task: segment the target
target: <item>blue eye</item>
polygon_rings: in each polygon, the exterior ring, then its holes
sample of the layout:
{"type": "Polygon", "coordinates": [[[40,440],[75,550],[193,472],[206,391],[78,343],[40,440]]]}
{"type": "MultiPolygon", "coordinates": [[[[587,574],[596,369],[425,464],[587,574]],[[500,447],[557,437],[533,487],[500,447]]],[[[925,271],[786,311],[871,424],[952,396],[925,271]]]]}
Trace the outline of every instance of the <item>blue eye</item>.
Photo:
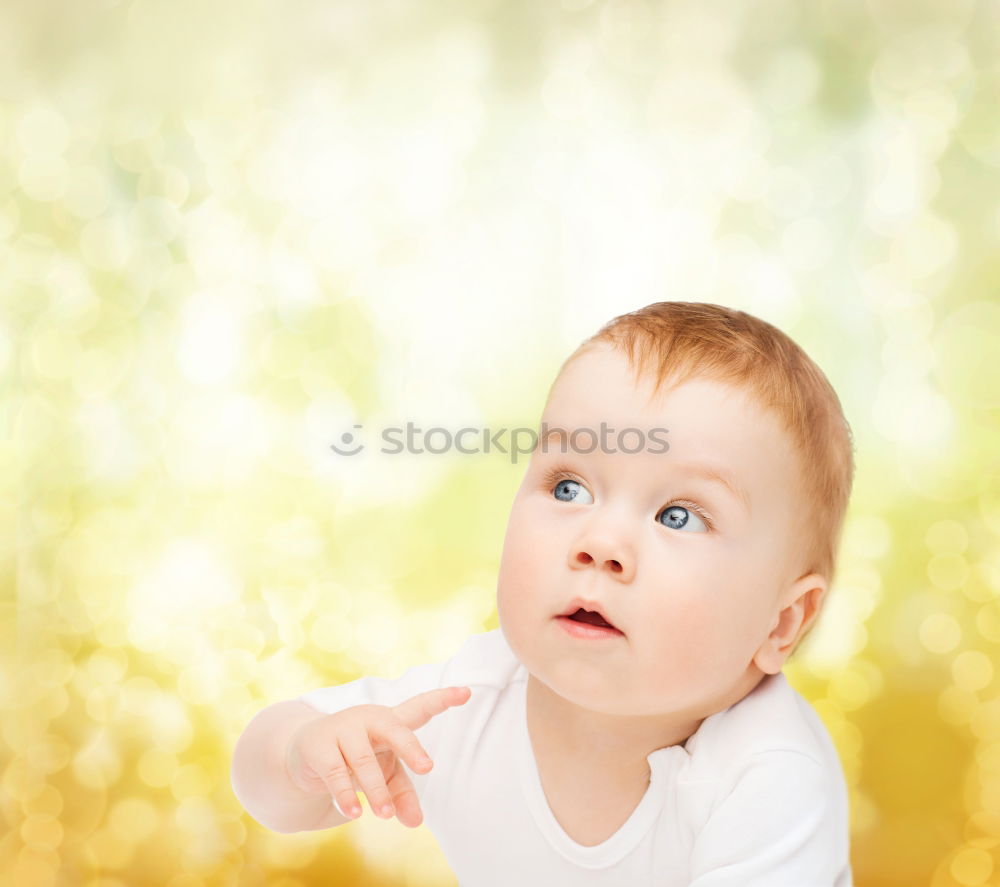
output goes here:
{"type": "Polygon", "coordinates": [[[692,517],[695,522],[694,527],[700,525],[703,532],[708,532],[709,528],[693,506],[673,504],[664,509],[658,518],[659,522],[671,529],[682,529],[691,526],[692,517]]]}
{"type": "Polygon", "coordinates": [[[567,501],[577,502],[580,504],[590,504],[594,501],[591,497],[589,502],[580,499],[581,494],[585,497],[590,497],[589,493],[584,486],[577,481],[567,478],[563,478],[556,483],[552,491],[555,497],[560,501],[567,501]]]}
{"type": "MultiPolygon", "coordinates": [[[[685,529],[696,532],[711,532],[713,524],[712,520],[703,510],[693,503],[685,501],[675,501],[662,510],[656,520],[671,529],[685,529]]],[[[593,504],[593,497],[582,483],[566,474],[567,469],[556,467],[545,472],[542,482],[545,489],[559,501],[580,504],[593,504]]]]}

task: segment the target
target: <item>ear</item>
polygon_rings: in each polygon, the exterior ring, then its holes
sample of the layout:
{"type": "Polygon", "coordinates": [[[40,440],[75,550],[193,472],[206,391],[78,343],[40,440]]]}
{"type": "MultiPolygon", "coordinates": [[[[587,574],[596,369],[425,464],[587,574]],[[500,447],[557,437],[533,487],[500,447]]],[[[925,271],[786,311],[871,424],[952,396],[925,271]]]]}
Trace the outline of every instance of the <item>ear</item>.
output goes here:
{"type": "Polygon", "coordinates": [[[779,601],[779,610],[769,635],[756,652],[753,661],[764,673],[773,674],[779,671],[794,648],[796,641],[808,628],[817,616],[827,589],[827,580],[821,574],[811,573],[795,581],[779,601]]]}

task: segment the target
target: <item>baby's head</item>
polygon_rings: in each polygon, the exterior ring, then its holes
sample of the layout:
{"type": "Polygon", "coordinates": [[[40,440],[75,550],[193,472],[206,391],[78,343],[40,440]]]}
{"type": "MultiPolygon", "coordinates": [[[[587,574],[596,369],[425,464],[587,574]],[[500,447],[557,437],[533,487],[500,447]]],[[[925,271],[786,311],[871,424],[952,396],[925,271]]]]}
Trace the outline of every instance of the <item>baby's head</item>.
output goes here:
{"type": "Polygon", "coordinates": [[[563,362],[543,411],[541,434],[511,509],[498,581],[498,611],[504,635],[528,671],[568,700],[607,714],[640,715],[686,711],[701,718],[742,698],[766,674],[776,673],[816,620],[833,577],[840,536],[853,479],[853,439],[836,394],[815,363],[784,332],[749,314],[710,303],[660,302],[611,320],[563,362]],[[619,632],[585,639],[563,615],[578,608],[600,611],[619,632]]]}

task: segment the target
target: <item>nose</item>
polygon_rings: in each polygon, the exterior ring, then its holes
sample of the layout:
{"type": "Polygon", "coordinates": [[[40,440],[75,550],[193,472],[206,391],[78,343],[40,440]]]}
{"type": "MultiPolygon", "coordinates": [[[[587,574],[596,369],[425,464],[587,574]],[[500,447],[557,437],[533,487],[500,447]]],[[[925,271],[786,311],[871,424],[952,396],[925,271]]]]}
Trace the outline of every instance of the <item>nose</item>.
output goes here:
{"type": "Polygon", "coordinates": [[[595,529],[583,535],[571,549],[569,555],[569,565],[571,569],[585,569],[595,567],[611,574],[616,579],[623,582],[631,582],[635,572],[635,558],[628,544],[622,540],[616,538],[606,530],[602,532],[595,529]]]}

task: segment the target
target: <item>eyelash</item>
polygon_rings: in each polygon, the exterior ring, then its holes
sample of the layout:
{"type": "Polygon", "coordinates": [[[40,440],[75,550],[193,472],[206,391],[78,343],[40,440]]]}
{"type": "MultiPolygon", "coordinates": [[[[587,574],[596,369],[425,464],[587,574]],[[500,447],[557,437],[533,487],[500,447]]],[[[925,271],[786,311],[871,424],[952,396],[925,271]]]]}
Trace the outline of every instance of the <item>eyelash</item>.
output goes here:
{"type": "MultiPolygon", "coordinates": [[[[563,480],[571,480],[582,485],[584,483],[568,469],[557,465],[547,470],[543,479],[543,483],[546,489],[551,491],[557,483],[563,480]]],[[[714,529],[714,521],[700,506],[686,500],[680,499],[669,502],[658,514],[667,508],[675,505],[679,505],[696,513],[704,522],[710,531],[714,529]]]]}

